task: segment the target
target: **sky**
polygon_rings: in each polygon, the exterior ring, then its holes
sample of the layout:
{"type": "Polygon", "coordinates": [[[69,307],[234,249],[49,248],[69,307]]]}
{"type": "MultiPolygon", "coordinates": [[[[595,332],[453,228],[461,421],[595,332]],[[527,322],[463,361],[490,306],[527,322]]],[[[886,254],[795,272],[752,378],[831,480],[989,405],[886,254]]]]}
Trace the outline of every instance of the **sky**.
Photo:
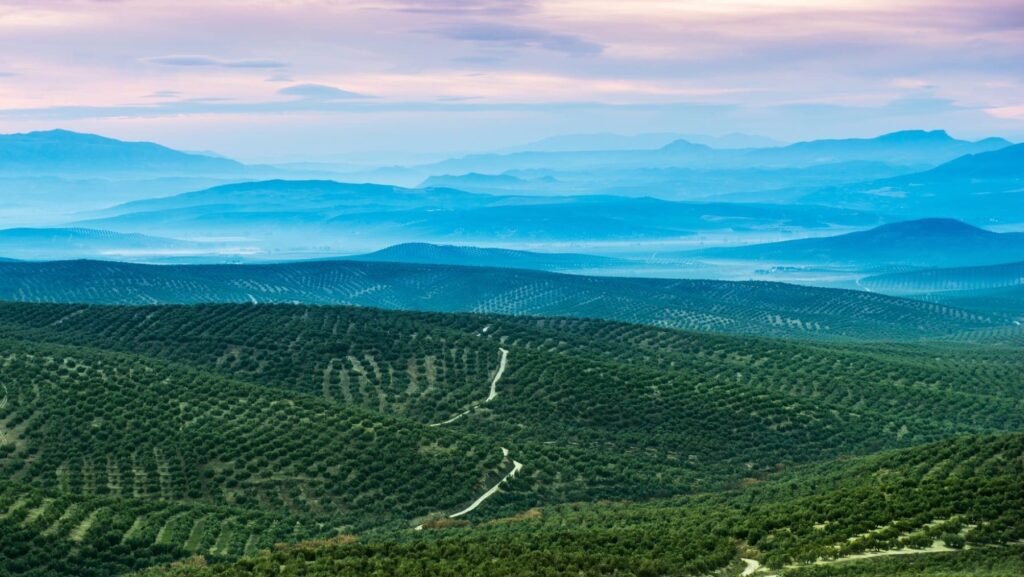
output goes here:
{"type": "Polygon", "coordinates": [[[900,129],[945,129],[963,138],[995,135],[1024,141],[1024,1],[882,0],[0,0],[0,133],[63,128],[135,140],[153,140],[185,150],[210,150],[248,161],[321,160],[366,152],[444,154],[500,149],[557,134],[600,132],[752,133],[787,141],[826,137],[869,136],[900,129]]]}

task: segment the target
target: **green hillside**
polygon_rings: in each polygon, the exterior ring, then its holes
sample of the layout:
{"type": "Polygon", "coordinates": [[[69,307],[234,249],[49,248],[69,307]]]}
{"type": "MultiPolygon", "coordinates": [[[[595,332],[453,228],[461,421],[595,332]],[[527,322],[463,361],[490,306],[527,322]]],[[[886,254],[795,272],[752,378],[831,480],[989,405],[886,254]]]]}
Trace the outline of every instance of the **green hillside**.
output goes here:
{"type": "MultiPolygon", "coordinates": [[[[738,541],[746,541],[764,561],[795,559],[823,549],[820,542],[763,541],[736,516],[757,520],[745,509],[870,477],[868,473],[831,472],[849,459],[882,470],[913,461],[908,457],[869,457],[880,451],[908,449],[961,436],[1024,431],[1024,361],[1014,347],[952,343],[819,343],[690,332],[596,320],[402,312],[348,307],[225,304],[154,306],[7,303],[0,305],[0,383],[4,384],[0,452],[0,546],[12,575],[111,575],[199,555],[218,563],[304,540],[335,543],[323,551],[370,545],[370,561],[353,564],[350,574],[398,574],[431,564],[419,555],[453,560],[452,573],[466,574],[501,541],[516,544],[509,551],[532,551],[529,563],[504,570],[500,556],[491,574],[515,575],[529,567],[651,574],[697,574],[737,563],[738,541]],[[578,548],[607,550],[607,555],[579,554],[578,548]]],[[[1019,443],[1019,437],[994,436],[981,448],[931,449],[914,455],[974,464],[991,482],[992,499],[1002,499],[1001,466],[1015,463],[1004,443],[1019,443]]],[[[837,500],[811,509],[857,527],[877,522],[837,500]]],[[[1018,530],[999,510],[986,517],[995,529],[964,534],[1001,542],[1018,530]]],[[[760,531],[798,523],[788,506],[779,506],[780,526],[763,519],[760,531]]],[[[880,515],[909,515],[917,528],[936,518],[882,507],[880,515]]],[[[964,498],[963,507],[942,515],[968,515],[985,502],[964,498]]],[[[948,497],[948,479],[981,482],[975,475],[940,476],[948,497]]],[[[936,510],[933,502],[911,499],[906,506],[936,510]]],[[[305,545],[313,559],[329,558],[318,546],[305,545]]],[[[902,496],[898,482],[883,492],[902,496]]]]}
{"type": "Polygon", "coordinates": [[[121,304],[154,304],[215,302],[341,304],[391,309],[597,318],[677,328],[745,334],[810,338],[915,339],[1010,324],[1009,319],[932,304],[858,291],[835,290],[775,283],[592,277],[512,269],[344,261],[306,262],[271,265],[205,265],[159,266],[93,261],[65,261],[40,263],[0,263],[0,299],[36,302],[67,302],[121,304]]]}
{"type": "Polygon", "coordinates": [[[580,504],[531,510],[526,514],[479,524],[403,534],[373,535],[340,543],[307,543],[273,552],[268,551],[234,564],[206,566],[203,560],[146,574],[178,577],[296,575],[308,576],[345,575],[504,575],[698,575],[715,571],[720,575],[758,575],[978,575],[1010,577],[1024,569],[1024,548],[1017,540],[1024,535],[1024,523],[1017,513],[1024,504],[1019,482],[1024,478],[1024,436],[1011,435],[998,437],[974,437],[780,476],[771,482],[720,495],[706,495],[641,504],[623,503],[580,504]]]}

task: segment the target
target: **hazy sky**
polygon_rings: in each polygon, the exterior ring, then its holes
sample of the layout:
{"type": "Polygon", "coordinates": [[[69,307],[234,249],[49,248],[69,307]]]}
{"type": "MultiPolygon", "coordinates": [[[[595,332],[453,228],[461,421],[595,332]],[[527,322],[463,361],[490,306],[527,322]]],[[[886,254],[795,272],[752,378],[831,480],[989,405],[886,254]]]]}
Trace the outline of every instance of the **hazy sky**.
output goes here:
{"type": "Polygon", "coordinates": [[[249,160],[327,156],[361,150],[464,151],[503,147],[558,133],[679,131],[718,134],[742,130],[788,140],[828,136],[869,135],[904,128],[946,128],[956,136],[977,137],[994,134],[1024,140],[1024,3],[1020,0],[854,0],[507,0],[0,0],[0,133],[61,127],[135,139],[150,139],[190,150],[210,149],[249,160]]]}

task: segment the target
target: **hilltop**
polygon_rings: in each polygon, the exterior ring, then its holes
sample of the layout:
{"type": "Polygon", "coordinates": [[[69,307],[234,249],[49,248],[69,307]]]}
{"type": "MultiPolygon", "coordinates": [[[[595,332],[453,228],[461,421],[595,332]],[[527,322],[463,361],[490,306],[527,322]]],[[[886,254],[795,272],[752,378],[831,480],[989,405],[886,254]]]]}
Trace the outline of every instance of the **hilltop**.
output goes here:
{"type": "Polygon", "coordinates": [[[388,247],[372,253],[344,257],[344,260],[357,261],[392,262],[470,266],[482,266],[504,268],[514,268],[555,271],[619,266],[627,262],[620,259],[592,255],[565,253],[543,253],[517,250],[466,246],[440,245],[425,243],[405,243],[388,247]]]}
{"type": "Polygon", "coordinates": [[[868,266],[900,264],[920,267],[993,264],[1018,260],[1024,256],[1024,233],[994,233],[954,219],[932,218],[886,224],[869,230],[828,237],[804,239],[731,248],[707,249],[701,253],[705,256],[719,258],[764,260],[780,262],[849,263],[868,266]]]}

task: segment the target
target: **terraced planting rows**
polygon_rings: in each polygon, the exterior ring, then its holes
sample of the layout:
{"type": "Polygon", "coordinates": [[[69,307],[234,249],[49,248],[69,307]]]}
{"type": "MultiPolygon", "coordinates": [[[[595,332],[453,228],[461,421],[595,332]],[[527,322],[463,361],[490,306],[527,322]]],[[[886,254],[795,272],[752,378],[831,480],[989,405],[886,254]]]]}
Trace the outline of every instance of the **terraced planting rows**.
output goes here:
{"type": "Polygon", "coordinates": [[[312,538],[320,532],[296,524],[300,519],[261,513],[252,509],[206,506],[181,502],[100,496],[82,496],[40,491],[27,485],[6,482],[0,495],[0,551],[4,561],[4,569],[14,575],[111,575],[171,562],[192,555],[203,555],[213,559],[229,559],[273,548],[275,543],[312,538]]]}
{"type": "Polygon", "coordinates": [[[75,344],[91,344],[189,363],[234,378],[323,397],[347,405],[356,405],[384,413],[405,415],[427,423],[440,421],[488,395],[489,384],[501,358],[497,346],[481,335],[486,320],[470,317],[448,317],[412,313],[389,315],[367,309],[282,306],[238,306],[152,307],[129,309],[119,307],[48,305],[28,307],[0,303],[0,319],[26,336],[53,339],[75,344]]]}
{"type": "MultiPolygon", "coordinates": [[[[485,439],[435,429],[301,395],[290,395],[141,357],[9,340],[1,342],[0,381],[8,383],[9,403],[0,413],[0,425],[9,435],[0,450],[0,474],[6,490],[23,486],[41,494],[7,510],[24,509],[25,517],[14,515],[31,541],[42,539],[52,548],[113,546],[113,533],[126,533],[140,514],[130,516],[138,508],[177,515],[153,541],[155,557],[194,552],[215,556],[232,555],[279,540],[288,541],[391,523],[405,525],[412,517],[455,508],[472,500],[504,472],[500,447],[485,439]],[[50,502],[64,507],[54,520],[50,502]]],[[[17,551],[33,559],[37,546],[24,546],[17,551]]],[[[114,565],[129,562],[108,550],[114,565]]]]}
{"type": "Polygon", "coordinates": [[[942,292],[923,296],[920,298],[945,305],[959,307],[967,310],[978,311],[984,314],[994,314],[1012,318],[1015,325],[1024,322],[1024,283],[1015,286],[987,289],[942,292]]]}
{"type": "Polygon", "coordinates": [[[394,309],[599,318],[676,328],[746,334],[808,338],[915,339],[1007,324],[1011,321],[998,315],[969,312],[943,305],[888,297],[873,293],[796,286],[776,283],[641,279],[565,275],[524,270],[389,263],[332,261],[265,265],[154,266],[88,261],[43,263],[0,263],[0,298],[17,301],[125,304],[190,303],[210,302],[344,304],[394,309]]]}
{"type": "Polygon", "coordinates": [[[1024,262],[972,267],[938,268],[871,276],[860,281],[868,288],[889,294],[916,294],[951,291],[963,291],[999,288],[1024,285],[1024,262]]]}
{"type": "MultiPolygon", "coordinates": [[[[911,515],[914,523],[884,544],[873,532],[868,546],[896,546],[930,522],[974,542],[1004,542],[1019,529],[999,511],[972,512],[968,492],[950,492],[950,482],[981,491],[980,479],[1006,480],[1019,435],[959,442],[950,437],[1024,430],[1024,360],[1012,346],[956,343],[825,343],[707,334],[596,320],[398,312],[360,308],[278,305],[109,306],[7,303],[0,306],[0,380],[10,391],[0,421],[8,441],[0,450],[0,516],[17,538],[0,539],[0,546],[24,569],[50,551],[43,575],[114,575],[135,567],[202,555],[211,563],[311,538],[299,561],[287,547],[278,554],[255,553],[267,571],[301,572],[323,560],[362,574],[448,570],[433,561],[461,556],[453,571],[501,571],[503,560],[473,568],[502,542],[528,560],[505,574],[543,565],[573,571],[662,575],[741,567],[740,556],[782,566],[825,554],[833,544],[911,515]],[[851,511],[831,526],[819,517],[880,492],[891,497],[910,486],[964,496],[959,510],[912,498],[903,509],[879,506],[880,518],[851,511]],[[847,478],[863,482],[902,463],[913,467],[836,501],[812,505],[822,486],[841,489],[847,478]],[[944,444],[910,457],[868,457],[858,470],[834,461],[945,440],[944,444]],[[779,527],[802,528],[806,518],[789,516],[794,502],[826,527],[795,541],[772,532],[779,527]],[[442,426],[431,426],[469,408],[473,410],[442,426]],[[597,503],[654,500],[646,505],[597,503]]],[[[997,497],[1008,490],[997,482],[982,489],[997,497]]]]}
{"type": "Polygon", "coordinates": [[[277,389],[297,390],[333,403],[410,417],[427,424],[441,423],[485,398],[499,364],[499,348],[510,349],[512,360],[502,378],[502,395],[445,426],[484,434],[532,465],[488,506],[507,511],[544,503],[605,498],[646,498],[715,487],[726,481],[765,474],[782,465],[919,444],[958,434],[1024,429],[1024,363],[1014,351],[942,345],[823,345],[700,334],[601,321],[407,313],[331,307],[215,305],[131,308],[59,305],[7,305],[2,308],[7,330],[21,337],[147,353],[277,389]],[[395,390],[395,367],[429,366],[443,367],[444,402],[425,402],[422,396],[401,394],[412,389],[406,380],[395,390]],[[324,385],[324,375],[338,358],[375,359],[376,369],[348,373],[359,380],[361,394],[345,396],[324,385]],[[471,363],[439,364],[437,359],[475,360],[471,363]]]}
{"type": "Polygon", "coordinates": [[[741,574],[745,566],[764,565],[753,575],[903,575],[883,571],[897,567],[916,568],[910,557],[930,557],[931,539],[952,543],[951,552],[940,554],[935,575],[983,575],[1009,577],[1022,567],[1024,520],[1015,513],[1024,507],[1024,495],[1019,490],[1024,473],[1024,437],[1017,435],[969,438],[842,463],[793,471],[763,484],[728,493],[637,503],[595,503],[549,507],[474,525],[457,525],[411,533],[370,535],[341,544],[312,543],[258,555],[237,563],[207,566],[198,564],[147,574],[180,577],[232,577],[287,574],[314,577],[339,574],[403,576],[438,575],[651,575],[741,574]],[[900,559],[881,557],[843,564],[834,563],[869,549],[882,553],[903,546],[915,552],[900,559]],[[741,563],[740,556],[754,558],[741,563]]]}

